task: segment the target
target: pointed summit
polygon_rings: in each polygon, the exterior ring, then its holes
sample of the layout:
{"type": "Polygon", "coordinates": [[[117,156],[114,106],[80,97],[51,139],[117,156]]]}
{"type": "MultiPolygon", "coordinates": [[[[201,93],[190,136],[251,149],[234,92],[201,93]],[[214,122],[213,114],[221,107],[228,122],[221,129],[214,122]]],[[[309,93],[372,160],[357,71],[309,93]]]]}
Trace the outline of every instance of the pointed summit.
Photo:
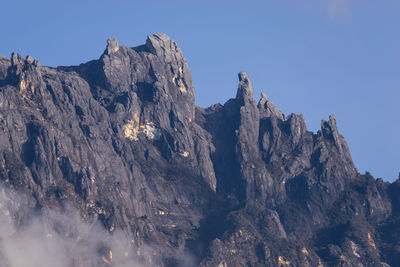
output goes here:
{"type": "Polygon", "coordinates": [[[118,51],[119,49],[119,47],[117,39],[114,37],[110,37],[109,39],[108,37],[107,44],[107,48],[106,50],[108,55],[110,55],[118,51]]]}
{"type": "Polygon", "coordinates": [[[21,55],[18,54],[13,52],[11,56],[11,65],[14,66],[21,64],[25,63],[24,62],[24,61],[21,55]]]}
{"type": "Polygon", "coordinates": [[[250,80],[248,76],[245,72],[240,72],[238,75],[239,80],[238,91],[237,89],[236,99],[242,100],[244,101],[248,99],[251,101],[254,100],[254,90],[251,84],[250,80]]]}
{"type": "Polygon", "coordinates": [[[267,96],[265,93],[261,92],[261,98],[258,105],[260,106],[264,106],[264,104],[268,101],[267,96]]]}
{"type": "Polygon", "coordinates": [[[147,37],[146,44],[146,45],[152,53],[158,54],[156,53],[159,52],[161,48],[164,48],[169,49],[170,47],[171,39],[166,34],[160,33],[156,33],[152,35],[147,37]]]}
{"type": "Polygon", "coordinates": [[[267,99],[267,95],[266,94],[262,92],[261,95],[261,99],[259,100],[258,107],[260,112],[260,116],[263,117],[272,117],[270,116],[276,117],[282,120],[286,119],[284,117],[284,116],[281,112],[272,102],[267,99]]]}
{"type": "Polygon", "coordinates": [[[341,153],[342,151],[342,144],[341,139],[339,134],[335,116],[332,114],[331,114],[328,121],[322,120],[321,123],[321,129],[323,136],[330,139],[334,141],[338,148],[341,153]]]}
{"type": "Polygon", "coordinates": [[[176,57],[177,60],[182,60],[183,58],[182,53],[176,42],[170,39],[168,35],[161,33],[155,33],[147,38],[146,42],[146,46],[151,53],[156,55],[160,57],[164,57],[167,62],[173,61],[173,57],[176,57]]]}
{"type": "Polygon", "coordinates": [[[332,114],[331,114],[328,121],[323,120],[321,121],[321,125],[322,133],[327,136],[332,135],[336,135],[338,134],[338,130],[335,116],[332,114]]]}

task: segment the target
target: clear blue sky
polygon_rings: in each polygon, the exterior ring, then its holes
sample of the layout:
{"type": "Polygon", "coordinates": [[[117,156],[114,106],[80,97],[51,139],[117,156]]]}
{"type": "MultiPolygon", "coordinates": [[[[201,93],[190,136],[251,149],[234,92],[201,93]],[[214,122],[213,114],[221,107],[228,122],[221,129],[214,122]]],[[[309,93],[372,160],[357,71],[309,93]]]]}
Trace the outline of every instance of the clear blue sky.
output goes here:
{"type": "Polygon", "coordinates": [[[116,0],[112,1],[92,0],[71,1],[46,0],[2,1],[0,21],[1,27],[0,55],[8,56],[15,51],[25,56],[29,54],[40,61],[43,66],[74,65],[99,57],[103,51],[108,37],[115,36],[121,45],[132,46],[143,44],[147,36],[155,32],[164,32],[178,43],[188,61],[194,81],[197,105],[205,107],[217,102],[223,103],[236,93],[238,72],[247,71],[255,87],[257,99],[262,90],[286,115],[292,112],[304,114],[309,129],[315,132],[320,126],[321,119],[327,119],[331,113],[336,115],[339,129],[348,141],[356,167],[362,173],[367,170],[377,177],[392,181],[397,177],[400,167],[400,0],[293,0],[235,1],[152,1],[116,0]]]}

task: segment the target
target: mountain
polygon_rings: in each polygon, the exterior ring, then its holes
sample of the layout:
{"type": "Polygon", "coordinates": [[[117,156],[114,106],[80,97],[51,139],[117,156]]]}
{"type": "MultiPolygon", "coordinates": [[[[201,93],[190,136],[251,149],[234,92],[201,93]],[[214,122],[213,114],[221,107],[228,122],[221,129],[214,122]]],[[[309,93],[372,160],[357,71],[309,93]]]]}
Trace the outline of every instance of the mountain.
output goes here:
{"type": "Polygon", "coordinates": [[[339,133],[335,117],[331,115],[328,121],[321,121],[321,129],[316,133],[308,131],[303,116],[296,114],[285,115],[264,95],[256,104],[250,79],[244,72],[238,73],[239,83],[236,96],[223,104],[215,104],[205,109],[195,106],[195,96],[190,69],[177,44],[164,34],[157,33],[148,37],[145,44],[133,48],[120,46],[115,38],[110,38],[101,58],[76,66],[51,68],[43,66],[35,59],[14,54],[10,58],[0,57],[0,177],[2,193],[0,199],[0,266],[23,266],[23,259],[38,266],[345,266],[400,266],[400,180],[390,183],[356,171],[345,138],[339,133]]]}

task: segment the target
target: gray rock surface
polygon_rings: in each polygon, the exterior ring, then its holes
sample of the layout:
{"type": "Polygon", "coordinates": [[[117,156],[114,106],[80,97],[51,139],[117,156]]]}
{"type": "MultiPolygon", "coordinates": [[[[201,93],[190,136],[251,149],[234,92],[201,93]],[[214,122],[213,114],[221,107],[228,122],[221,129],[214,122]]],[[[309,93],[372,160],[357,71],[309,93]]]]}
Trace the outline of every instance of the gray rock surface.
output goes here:
{"type": "MultiPolygon", "coordinates": [[[[127,248],[143,266],[386,266],[397,266],[400,259],[399,180],[391,184],[358,173],[353,164],[347,143],[340,133],[334,115],[321,123],[321,130],[316,133],[308,132],[303,115],[292,114],[285,116],[263,94],[257,106],[254,97],[254,91],[247,73],[241,72],[236,97],[223,104],[217,104],[205,109],[195,106],[195,96],[190,70],[177,44],[165,34],[157,33],[148,37],[144,45],[131,48],[119,45],[115,38],[108,39],[105,51],[98,59],[76,66],[52,68],[42,66],[30,56],[25,59],[14,52],[10,58],[0,57],[0,179],[1,187],[24,196],[3,209],[18,228],[28,224],[33,213],[46,217],[49,210],[66,211],[66,206],[73,206],[87,225],[99,221],[110,237],[121,231],[130,244],[127,248]]],[[[112,257],[110,241],[105,237],[104,246],[98,249],[98,260],[90,266],[118,266],[118,256],[112,257]]],[[[73,266],[85,266],[78,251],[73,257],[73,266]]],[[[5,245],[0,241],[0,258],[6,262],[5,245]]],[[[68,223],[63,223],[56,229],[70,233],[68,223]]]]}

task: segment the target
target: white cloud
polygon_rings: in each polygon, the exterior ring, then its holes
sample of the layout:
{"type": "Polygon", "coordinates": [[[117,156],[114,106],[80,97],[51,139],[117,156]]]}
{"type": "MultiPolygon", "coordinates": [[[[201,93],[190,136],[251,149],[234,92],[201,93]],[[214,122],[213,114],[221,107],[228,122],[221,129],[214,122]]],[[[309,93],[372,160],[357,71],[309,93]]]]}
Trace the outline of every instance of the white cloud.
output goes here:
{"type": "MultiPolygon", "coordinates": [[[[108,265],[116,267],[135,266],[142,266],[139,262],[137,249],[125,233],[115,230],[112,235],[98,223],[89,223],[84,221],[77,212],[68,207],[64,213],[52,210],[46,210],[40,215],[35,216],[31,214],[26,217],[30,219],[29,223],[18,222],[20,215],[28,211],[24,205],[26,198],[11,191],[0,188],[0,267],[84,267],[108,265]]],[[[141,254],[150,255],[150,249],[141,247],[141,254]]]]}

